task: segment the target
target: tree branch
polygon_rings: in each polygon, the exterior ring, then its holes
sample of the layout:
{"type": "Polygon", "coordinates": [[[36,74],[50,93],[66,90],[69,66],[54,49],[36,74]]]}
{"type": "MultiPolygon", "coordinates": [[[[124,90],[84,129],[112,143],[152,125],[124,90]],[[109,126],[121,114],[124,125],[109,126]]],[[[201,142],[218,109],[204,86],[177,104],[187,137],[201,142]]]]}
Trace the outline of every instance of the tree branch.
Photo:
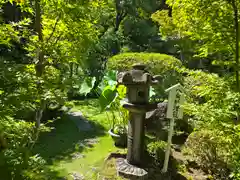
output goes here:
{"type": "Polygon", "coordinates": [[[46,41],[47,45],[48,43],[52,37],[56,29],[58,23],[60,19],[60,17],[59,15],[56,19],[56,21],[53,28],[51,33],[49,37],[46,41]]]}
{"type": "Polygon", "coordinates": [[[117,12],[116,17],[116,22],[114,31],[117,32],[119,28],[121,21],[126,17],[127,13],[128,12],[124,11],[124,9],[120,6],[121,0],[115,0],[116,6],[116,14],[117,12]]]}
{"type": "Polygon", "coordinates": [[[53,45],[53,46],[58,43],[58,42],[63,34],[63,32],[60,34],[59,35],[56,39],[56,40],[53,45]]]}

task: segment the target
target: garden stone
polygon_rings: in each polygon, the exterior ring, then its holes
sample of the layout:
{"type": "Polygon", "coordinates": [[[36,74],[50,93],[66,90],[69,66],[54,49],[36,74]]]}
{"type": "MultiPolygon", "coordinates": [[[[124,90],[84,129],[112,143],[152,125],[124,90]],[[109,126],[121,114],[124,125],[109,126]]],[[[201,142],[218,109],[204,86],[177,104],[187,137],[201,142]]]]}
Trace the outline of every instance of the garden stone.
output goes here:
{"type": "Polygon", "coordinates": [[[67,112],[71,109],[65,106],[62,106],[60,109],[60,111],[65,112],[67,112]]]}
{"type": "Polygon", "coordinates": [[[70,119],[71,120],[73,121],[81,133],[82,130],[83,131],[91,131],[93,128],[88,120],[84,118],[82,112],[72,112],[68,113],[68,115],[70,119]]]}
{"type": "Polygon", "coordinates": [[[83,175],[77,172],[73,172],[72,174],[71,172],[71,178],[72,176],[73,180],[84,180],[85,179],[83,175]]]}
{"type": "Polygon", "coordinates": [[[129,164],[126,159],[122,158],[118,158],[117,160],[116,158],[116,164],[118,175],[119,175],[132,180],[132,179],[137,180],[143,180],[147,179],[148,175],[148,172],[145,170],[134,165],[129,164]]]}
{"type": "Polygon", "coordinates": [[[146,115],[146,119],[145,123],[146,127],[146,131],[150,133],[155,135],[156,136],[160,139],[164,141],[167,140],[168,132],[168,122],[166,118],[167,107],[167,103],[166,102],[162,102],[157,104],[157,108],[152,111],[147,112],[146,115]]]}
{"type": "Polygon", "coordinates": [[[99,140],[95,138],[90,138],[92,139],[86,139],[85,138],[84,143],[86,143],[87,146],[92,146],[100,142],[99,141],[99,140]]]}
{"type": "Polygon", "coordinates": [[[97,172],[98,170],[98,168],[96,167],[91,167],[91,169],[93,172],[97,172]]]}
{"type": "Polygon", "coordinates": [[[157,108],[153,110],[146,113],[146,123],[158,123],[155,121],[164,120],[166,118],[167,106],[168,105],[167,102],[161,102],[163,103],[158,103],[157,106],[157,108]]]}
{"type": "Polygon", "coordinates": [[[83,148],[87,146],[81,141],[79,141],[76,145],[79,147],[83,148]]]}
{"type": "Polygon", "coordinates": [[[80,153],[75,153],[72,155],[72,159],[76,160],[74,159],[80,159],[85,157],[85,155],[80,153]]]}

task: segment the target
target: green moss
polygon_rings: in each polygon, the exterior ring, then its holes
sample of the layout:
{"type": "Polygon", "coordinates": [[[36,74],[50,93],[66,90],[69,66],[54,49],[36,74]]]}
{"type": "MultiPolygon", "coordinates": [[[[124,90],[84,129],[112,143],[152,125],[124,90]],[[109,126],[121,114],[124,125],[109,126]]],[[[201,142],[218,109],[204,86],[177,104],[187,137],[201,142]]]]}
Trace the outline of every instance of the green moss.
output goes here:
{"type": "MultiPolygon", "coordinates": [[[[101,173],[101,169],[104,163],[104,159],[108,156],[110,152],[122,151],[114,146],[114,142],[107,132],[110,126],[105,112],[100,113],[100,108],[97,100],[90,100],[86,101],[79,101],[71,102],[74,106],[72,111],[81,111],[85,117],[94,125],[94,131],[88,132],[80,132],[74,123],[70,119],[63,117],[62,119],[55,121],[51,126],[55,128],[50,132],[40,134],[40,138],[34,149],[34,154],[39,154],[46,159],[48,163],[48,167],[54,172],[58,173],[60,177],[65,176],[70,180],[72,179],[69,173],[76,172],[84,175],[87,179],[97,179],[98,174],[101,173]],[[88,138],[93,138],[98,140],[100,142],[90,147],[82,147],[77,144],[83,141],[88,138]],[[72,155],[77,153],[81,154],[85,157],[81,158],[73,159],[72,155]],[[96,172],[96,178],[94,176],[96,172]]],[[[114,170],[112,175],[115,176],[114,170]]]]}

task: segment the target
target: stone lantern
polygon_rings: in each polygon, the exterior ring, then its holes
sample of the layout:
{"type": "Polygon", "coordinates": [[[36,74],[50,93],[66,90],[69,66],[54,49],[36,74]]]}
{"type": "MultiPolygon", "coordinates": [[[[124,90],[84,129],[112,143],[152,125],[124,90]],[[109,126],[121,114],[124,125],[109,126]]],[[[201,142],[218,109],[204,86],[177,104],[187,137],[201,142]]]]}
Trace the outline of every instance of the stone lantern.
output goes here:
{"type": "Polygon", "coordinates": [[[133,69],[129,71],[119,73],[117,79],[119,84],[125,85],[127,88],[127,98],[122,103],[123,107],[129,111],[128,131],[127,154],[127,159],[121,159],[117,161],[117,168],[118,172],[122,175],[126,174],[129,176],[140,177],[138,178],[142,179],[147,176],[147,172],[143,169],[139,168],[143,166],[144,138],[144,128],[146,113],[151,110],[156,108],[156,105],[154,103],[153,105],[149,104],[149,91],[152,84],[158,83],[157,78],[158,80],[159,76],[152,76],[145,70],[147,66],[138,64],[133,66],[133,69]]]}

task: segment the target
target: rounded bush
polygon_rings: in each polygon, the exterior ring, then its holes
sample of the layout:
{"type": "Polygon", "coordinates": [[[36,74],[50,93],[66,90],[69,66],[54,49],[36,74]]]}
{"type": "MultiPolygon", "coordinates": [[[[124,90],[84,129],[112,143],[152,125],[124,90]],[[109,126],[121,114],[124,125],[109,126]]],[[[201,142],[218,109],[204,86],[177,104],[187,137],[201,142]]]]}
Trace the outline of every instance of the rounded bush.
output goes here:
{"type": "Polygon", "coordinates": [[[178,70],[182,67],[182,65],[181,61],[176,58],[175,57],[164,54],[154,53],[122,53],[124,54],[119,54],[109,59],[107,65],[109,70],[113,70],[124,71],[132,69],[132,65],[139,63],[147,65],[147,71],[153,75],[161,75],[162,79],[162,80],[159,84],[159,86],[156,86],[157,95],[162,97],[164,93],[164,90],[173,85],[177,83],[182,82],[182,76],[179,72],[178,70]]]}
{"type": "Polygon", "coordinates": [[[151,73],[156,74],[163,73],[169,70],[173,70],[182,66],[182,65],[181,61],[172,56],[166,55],[167,54],[151,53],[124,53],[114,56],[108,60],[108,67],[109,69],[122,71],[131,69],[134,64],[138,63],[142,63],[148,65],[148,69],[151,73]]]}

